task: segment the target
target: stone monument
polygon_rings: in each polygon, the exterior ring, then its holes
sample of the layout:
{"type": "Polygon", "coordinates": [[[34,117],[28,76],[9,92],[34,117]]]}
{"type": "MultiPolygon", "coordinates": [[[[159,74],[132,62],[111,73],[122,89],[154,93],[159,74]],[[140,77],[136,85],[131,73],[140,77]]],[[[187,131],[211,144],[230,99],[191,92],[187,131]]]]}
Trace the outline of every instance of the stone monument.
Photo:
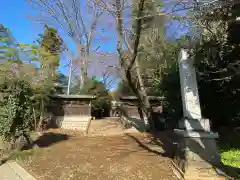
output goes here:
{"type": "Polygon", "coordinates": [[[220,158],[217,147],[215,139],[218,138],[218,134],[210,131],[210,124],[208,119],[203,119],[201,113],[197,83],[196,76],[193,59],[189,58],[188,51],[189,50],[183,49],[180,51],[179,62],[179,71],[180,75],[181,91],[183,111],[183,118],[179,122],[179,129],[174,130],[177,136],[177,148],[175,154],[174,160],[174,164],[184,177],[186,179],[201,179],[202,176],[205,180],[208,176],[211,180],[214,174],[213,167],[220,164],[220,158]]]}

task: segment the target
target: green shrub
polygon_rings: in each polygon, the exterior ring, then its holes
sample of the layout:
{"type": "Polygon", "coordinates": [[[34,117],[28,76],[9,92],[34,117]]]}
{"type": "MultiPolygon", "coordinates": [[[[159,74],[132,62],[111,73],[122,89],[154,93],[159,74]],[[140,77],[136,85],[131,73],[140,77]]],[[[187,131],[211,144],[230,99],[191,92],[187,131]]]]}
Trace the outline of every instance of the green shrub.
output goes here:
{"type": "Polygon", "coordinates": [[[234,167],[238,167],[239,169],[240,165],[240,149],[229,149],[231,150],[221,152],[221,159],[223,163],[223,164],[234,167]]]}
{"type": "Polygon", "coordinates": [[[177,125],[178,121],[182,116],[182,108],[181,91],[179,73],[177,61],[174,61],[162,70],[164,73],[162,74],[161,81],[158,85],[157,83],[155,89],[155,92],[161,96],[165,97],[163,101],[164,116],[167,119],[168,127],[175,128],[177,125]]]}
{"type": "Polygon", "coordinates": [[[30,143],[30,138],[31,122],[33,119],[32,107],[33,101],[32,102],[33,92],[30,86],[27,82],[20,80],[14,80],[13,82],[9,83],[8,89],[6,90],[6,94],[4,98],[4,102],[0,107],[0,136],[2,136],[5,140],[10,141],[15,141],[18,137],[23,136],[25,137],[28,143],[30,143]]]}

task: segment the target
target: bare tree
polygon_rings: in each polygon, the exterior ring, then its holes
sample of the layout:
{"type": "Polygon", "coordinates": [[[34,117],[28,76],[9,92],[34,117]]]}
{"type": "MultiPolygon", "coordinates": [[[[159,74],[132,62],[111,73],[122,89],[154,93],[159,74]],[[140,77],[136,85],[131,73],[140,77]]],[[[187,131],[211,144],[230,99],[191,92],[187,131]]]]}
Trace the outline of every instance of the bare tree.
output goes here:
{"type": "MultiPolygon", "coordinates": [[[[139,105],[147,118],[151,129],[154,131],[155,126],[154,123],[154,113],[148,98],[139,63],[139,50],[144,29],[143,26],[145,21],[152,17],[153,21],[153,25],[157,25],[162,19],[168,16],[174,15],[179,12],[218,2],[217,0],[210,0],[206,1],[200,0],[175,0],[167,1],[167,3],[162,11],[154,11],[150,13],[145,13],[145,6],[149,1],[147,0],[137,0],[133,1],[123,0],[95,0],[95,3],[107,11],[114,17],[116,22],[117,38],[117,50],[119,54],[119,58],[120,64],[124,72],[125,77],[127,80],[130,87],[136,96],[139,102],[139,105]],[[134,16],[132,15],[133,9],[135,10],[136,15],[134,16]],[[133,23],[135,25],[134,30],[132,27],[133,23]]],[[[153,3],[155,1],[151,1],[153,3]]]]}
{"type": "Polygon", "coordinates": [[[144,12],[144,6],[145,0],[141,0],[137,3],[133,3],[129,1],[119,0],[112,1],[112,3],[106,2],[103,0],[96,0],[95,2],[104,9],[108,11],[115,19],[116,23],[117,37],[117,50],[119,54],[119,59],[120,65],[124,72],[125,79],[127,80],[130,87],[136,96],[139,102],[139,106],[144,113],[148,120],[150,127],[150,129],[154,130],[153,111],[147,95],[146,89],[143,82],[139,65],[138,55],[141,33],[142,29],[143,21],[142,17],[144,12]],[[136,19],[134,19],[136,27],[134,32],[132,31],[131,24],[126,23],[128,20],[126,17],[124,18],[124,12],[125,14],[129,13],[130,17],[130,22],[132,18],[130,11],[131,13],[133,6],[136,6],[137,11],[136,15],[136,19]],[[134,39],[130,38],[133,34],[134,39]]]}
{"type": "Polygon", "coordinates": [[[120,76],[120,72],[118,72],[122,69],[119,66],[118,56],[116,53],[110,52],[96,52],[98,53],[94,53],[90,56],[89,67],[89,75],[91,76],[95,76],[101,79],[102,83],[104,84],[106,88],[110,90],[114,88],[116,85],[116,83],[115,83],[120,76]]]}
{"type": "Polygon", "coordinates": [[[77,48],[79,57],[77,59],[77,64],[80,70],[80,86],[82,87],[86,80],[88,75],[88,65],[89,57],[92,51],[96,48],[96,44],[92,43],[96,40],[96,37],[101,38],[101,34],[97,30],[98,26],[97,26],[103,14],[103,10],[90,0],[83,1],[79,0],[66,0],[68,1],[60,0],[27,0],[32,7],[42,14],[38,15],[34,19],[40,22],[45,24],[49,24],[49,23],[57,28],[59,27],[72,39],[75,44],[77,48]],[[42,18],[46,16],[48,18],[42,18]]]}

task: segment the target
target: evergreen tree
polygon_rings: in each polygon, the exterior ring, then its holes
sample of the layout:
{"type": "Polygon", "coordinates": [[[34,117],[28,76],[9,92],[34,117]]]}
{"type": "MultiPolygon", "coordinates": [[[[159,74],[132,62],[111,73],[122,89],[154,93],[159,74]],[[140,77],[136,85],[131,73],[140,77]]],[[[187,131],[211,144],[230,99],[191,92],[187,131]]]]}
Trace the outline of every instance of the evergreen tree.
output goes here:
{"type": "Polygon", "coordinates": [[[59,67],[60,57],[61,54],[64,49],[63,48],[63,43],[62,39],[58,35],[56,30],[47,26],[45,26],[45,30],[43,34],[40,35],[40,39],[37,40],[38,44],[39,42],[40,47],[36,47],[37,55],[38,53],[38,58],[40,63],[40,67],[38,71],[38,78],[37,82],[34,87],[35,91],[35,94],[36,102],[38,102],[38,106],[40,114],[40,119],[38,123],[38,129],[40,129],[41,125],[42,125],[46,110],[46,105],[49,104],[49,100],[50,102],[49,96],[57,91],[57,82],[59,75],[57,72],[57,68],[59,67]]]}
{"type": "Polygon", "coordinates": [[[41,38],[36,41],[40,44],[41,47],[46,49],[49,52],[54,55],[59,56],[65,49],[64,44],[62,39],[58,34],[57,30],[53,28],[49,27],[46,25],[44,26],[45,30],[44,33],[39,35],[40,37],[41,38]]]}
{"type": "MultiPolygon", "coordinates": [[[[142,29],[139,46],[138,57],[140,67],[141,75],[143,79],[146,90],[149,95],[152,94],[152,86],[155,80],[155,79],[159,78],[159,73],[166,62],[165,61],[165,57],[168,51],[167,46],[167,41],[165,37],[165,24],[166,18],[161,16],[156,16],[161,10],[164,4],[161,0],[156,2],[151,0],[146,0],[144,4],[143,21],[142,25],[142,29]]],[[[133,6],[133,23],[136,16],[138,0],[135,0],[135,6],[133,6]]],[[[132,28],[136,35],[137,28],[134,22],[132,28]]],[[[134,35],[132,38],[134,39],[134,35]]]]}
{"type": "Polygon", "coordinates": [[[134,94],[126,81],[120,81],[118,84],[117,91],[118,95],[123,96],[130,96],[128,95],[134,96],[134,94]]]}
{"type": "Polygon", "coordinates": [[[17,48],[17,44],[10,31],[8,28],[4,27],[4,25],[0,24],[0,60],[5,63],[7,61],[19,60],[17,48]]]}

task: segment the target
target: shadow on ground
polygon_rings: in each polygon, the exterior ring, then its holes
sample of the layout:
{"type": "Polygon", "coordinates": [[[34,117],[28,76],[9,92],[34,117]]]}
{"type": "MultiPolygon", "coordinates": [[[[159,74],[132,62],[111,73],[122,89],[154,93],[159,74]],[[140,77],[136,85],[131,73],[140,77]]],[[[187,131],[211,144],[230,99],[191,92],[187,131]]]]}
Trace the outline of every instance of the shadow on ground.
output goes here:
{"type": "Polygon", "coordinates": [[[62,141],[65,141],[69,139],[70,137],[69,135],[65,134],[51,132],[47,132],[37,138],[34,142],[29,145],[24,145],[22,148],[18,149],[14,149],[10,152],[5,155],[6,156],[0,157],[0,165],[4,164],[5,163],[9,160],[14,159],[13,156],[26,156],[29,154],[33,153],[34,152],[27,151],[25,150],[29,150],[33,149],[33,151],[35,147],[39,148],[43,148],[51,146],[62,141]]]}
{"type": "Polygon", "coordinates": [[[130,121],[133,127],[137,129],[139,132],[145,132],[146,128],[144,123],[145,122],[137,118],[128,117],[128,119],[127,117],[128,121],[130,121]]]}
{"type": "MultiPolygon", "coordinates": [[[[135,136],[131,134],[127,134],[127,136],[133,139],[139,146],[140,147],[151,153],[154,153],[161,156],[166,157],[173,159],[174,158],[177,146],[177,142],[176,140],[177,138],[173,130],[166,130],[168,131],[164,131],[156,133],[154,137],[148,138],[149,139],[145,142],[141,142],[138,137],[135,136]],[[161,152],[155,150],[151,148],[151,145],[159,146],[163,149],[162,150],[161,152]]],[[[192,140],[191,144],[195,144],[196,148],[191,149],[194,153],[198,154],[201,158],[215,167],[219,175],[226,175],[232,179],[236,179],[236,180],[240,179],[240,168],[238,168],[221,164],[216,166],[216,165],[209,161],[204,154],[204,152],[208,149],[206,148],[202,148],[196,141],[192,140]],[[201,149],[201,152],[197,151],[197,150],[201,149]]]]}
{"type": "MultiPolygon", "coordinates": [[[[206,154],[215,148],[212,147],[217,146],[217,149],[219,152],[212,152],[210,153],[214,156],[220,156],[220,152],[223,149],[219,143],[217,145],[217,141],[227,141],[223,139],[222,138],[221,134],[218,139],[213,140],[213,142],[212,143],[208,143],[206,138],[200,138],[201,144],[196,140],[193,138],[189,138],[188,144],[191,144],[191,146],[188,146],[189,150],[198,155],[202,159],[206,162],[207,162],[211,165],[216,169],[218,175],[225,176],[227,176],[229,180],[230,179],[240,179],[240,168],[233,167],[231,166],[225,165],[221,162],[215,164],[215,160],[210,159],[208,155],[207,157],[206,154]],[[214,146],[213,143],[216,143],[214,146]]],[[[191,127],[196,127],[194,126],[201,127],[201,129],[204,129],[198,120],[193,123],[198,123],[197,125],[195,124],[191,124],[191,127]]],[[[193,121],[189,121],[190,123],[193,121]]],[[[223,135],[226,136],[227,134],[223,135]]]]}
{"type": "Polygon", "coordinates": [[[164,155],[162,153],[157,151],[150,148],[145,144],[141,142],[138,138],[130,134],[126,134],[126,135],[135,141],[139,146],[140,147],[148,151],[149,152],[154,153],[158,155],[164,155]]]}
{"type": "Polygon", "coordinates": [[[155,153],[162,156],[166,157],[173,158],[176,146],[174,142],[174,134],[172,130],[166,130],[168,131],[164,131],[158,132],[155,136],[155,137],[148,138],[144,143],[139,140],[138,138],[131,134],[127,134],[127,136],[131,138],[142,148],[148,151],[149,152],[155,153]],[[154,150],[149,147],[152,145],[156,145],[162,148],[163,151],[161,152],[154,150]]]}
{"type": "Polygon", "coordinates": [[[34,147],[32,146],[36,146],[42,148],[51,146],[59,142],[67,140],[70,138],[69,135],[65,134],[58,133],[52,132],[47,132],[45,133],[39,137],[29,146],[25,146],[21,149],[24,150],[29,149],[34,147]]]}
{"type": "Polygon", "coordinates": [[[33,144],[35,144],[39,147],[48,147],[59,142],[64,141],[69,139],[69,135],[57,133],[50,132],[46,132],[48,133],[45,133],[41,136],[35,141],[34,142],[33,144]]]}

